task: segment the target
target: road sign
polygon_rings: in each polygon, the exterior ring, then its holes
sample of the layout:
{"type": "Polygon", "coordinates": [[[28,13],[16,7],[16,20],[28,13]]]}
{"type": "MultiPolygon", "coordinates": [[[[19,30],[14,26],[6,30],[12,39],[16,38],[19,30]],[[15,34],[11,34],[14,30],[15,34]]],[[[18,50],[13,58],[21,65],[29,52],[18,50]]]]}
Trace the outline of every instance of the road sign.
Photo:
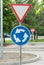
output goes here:
{"type": "Polygon", "coordinates": [[[26,27],[22,26],[17,26],[14,28],[13,29],[11,33],[11,37],[12,41],[18,45],[22,45],[27,43],[30,38],[30,32],[26,27]]]}
{"type": "Polygon", "coordinates": [[[35,29],[33,28],[31,28],[31,32],[35,32],[35,29]]]}
{"type": "Polygon", "coordinates": [[[14,12],[18,20],[18,22],[23,22],[24,19],[30,9],[31,5],[32,4],[11,4],[10,7],[11,5],[12,9],[14,12]]]}

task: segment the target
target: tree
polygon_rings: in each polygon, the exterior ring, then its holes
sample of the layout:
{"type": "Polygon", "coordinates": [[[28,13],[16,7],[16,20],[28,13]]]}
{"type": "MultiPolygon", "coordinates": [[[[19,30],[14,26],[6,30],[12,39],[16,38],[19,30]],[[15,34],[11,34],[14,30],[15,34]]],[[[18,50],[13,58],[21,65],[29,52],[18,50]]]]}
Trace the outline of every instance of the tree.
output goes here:
{"type": "Polygon", "coordinates": [[[4,0],[3,1],[3,20],[4,24],[3,22],[4,26],[4,32],[6,32],[10,33],[12,28],[18,24],[17,22],[16,24],[17,20],[11,9],[10,4],[11,4],[11,0],[6,1],[4,0]]]}
{"type": "MultiPolygon", "coordinates": [[[[14,26],[18,25],[17,18],[16,20],[15,14],[14,16],[12,9],[11,11],[10,3],[11,5],[11,0],[5,0],[7,1],[3,0],[3,29],[4,33],[8,34],[6,33],[8,33],[9,35],[13,27],[16,27],[14,26]]],[[[4,34],[3,33],[3,35],[4,35],[4,34]]],[[[4,37],[5,39],[5,36],[4,37]]]]}
{"type": "Polygon", "coordinates": [[[44,26],[41,24],[44,24],[44,11],[43,13],[44,9],[44,6],[43,8],[44,2],[44,0],[41,0],[41,2],[36,1],[38,2],[37,5],[36,7],[35,5],[36,17],[37,15],[39,19],[38,26],[38,30],[39,34],[41,32],[42,35],[44,33],[40,31],[42,30],[43,32],[44,29],[43,28],[44,26]],[[38,8],[37,9],[37,7],[38,7],[38,8]],[[41,25],[42,25],[42,26],[41,27],[41,25]]]}
{"type": "Polygon", "coordinates": [[[44,26],[44,9],[43,4],[44,6],[43,2],[44,2],[43,0],[40,5],[38,2],[38,0],[32,0],[27,2],[30,4],[31,2],[32,6],[31,9],[26,17],[24,21],[25,21],[24,24],[26,24],[26,25],[29,29],[34,28],[35,28],[37,35],[42,35],[43,34],[44,36],[44,28],[43,30],[44,26]],[[42,31],[41,32],[41,30],[42,30],[42,31]]]}
{"type": "Polygon", "coordinates": [[[4,29],[4,33],[9,33],[9,35],[13,27],[16,27],[14,26],[18,25],[17,19],[16,18],[12,10],[11,9],[10,4],[13,3],[25,3],[32,4],[32,6],[29,12],[24,20],[24,23],[21,25],[24,25],[28,27],[29,29],[34,28],[36,29],[34,30],[36,30],[38,34],[44,34],[44,30],[43,32],[44,28],[43,30],[44,26],[44,9],[43,4],[44,6],[44,0],[42,0],[41,4],[38,3],[38,0],[26,0],[28,1],[24,0],[26,1],[21,0],[23,1],[19,0],[13,0],[15,1],[9,0],[5,0],[7,1],[3,0],[3,26],[4,24],[3,29],[4,29]],[[41,32],[41,30],[42,30],[42,31],[41,32]]]}

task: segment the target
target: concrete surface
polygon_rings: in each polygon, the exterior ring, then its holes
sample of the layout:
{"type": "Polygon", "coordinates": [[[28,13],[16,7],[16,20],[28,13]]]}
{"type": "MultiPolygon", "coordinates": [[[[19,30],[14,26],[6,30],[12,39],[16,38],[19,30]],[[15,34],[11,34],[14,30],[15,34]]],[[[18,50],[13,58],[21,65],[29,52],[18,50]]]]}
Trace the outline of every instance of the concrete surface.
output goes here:
{"type": "MultiPolygon", "coordinates": [[[[35,45],[32,45],[30,43],[27,44],[26,45],[22,46],[22,53],[26,52],[25,53],[31,53],[32,54],[34,53],[34,54],[38,54],[40,58],[39,59],[38,61],[32,63],[32,62],[31,63],[30,62],[25,64],[22,64],[22,65],[44,65],[44,42],[43,43],[41,42],[41,43],[38,42],[37,44],[35,43],[35,45]],[[41,43],[42,43],[42,44],[41,43]]],[[[20,47],[16,45],[10,45],[10,46],[7,46],[2,49],[4,50],[4,53],[11,53],[12,52],[13,53],[13,52],[19,52],[20,49],[20,47]]],[[[15,65],[15,64],[12,64],[15,65]]],[[[18,65],[20,65],[18,64],[18,65]]],[[[33,42],[34,43],[34,42],[33,42]]]]}

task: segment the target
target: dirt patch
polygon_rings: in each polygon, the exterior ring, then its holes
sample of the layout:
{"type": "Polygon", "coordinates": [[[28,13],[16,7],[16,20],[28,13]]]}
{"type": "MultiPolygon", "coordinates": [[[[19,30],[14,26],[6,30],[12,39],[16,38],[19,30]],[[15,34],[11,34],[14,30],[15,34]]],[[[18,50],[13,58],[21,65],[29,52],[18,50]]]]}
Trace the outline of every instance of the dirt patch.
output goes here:
{"type": "Polygon", "coordinates": [[[6,43],[4,43],[3,46],[6,47],[4,46],[14,45],[11,43],[12,44],[6,43]]]}

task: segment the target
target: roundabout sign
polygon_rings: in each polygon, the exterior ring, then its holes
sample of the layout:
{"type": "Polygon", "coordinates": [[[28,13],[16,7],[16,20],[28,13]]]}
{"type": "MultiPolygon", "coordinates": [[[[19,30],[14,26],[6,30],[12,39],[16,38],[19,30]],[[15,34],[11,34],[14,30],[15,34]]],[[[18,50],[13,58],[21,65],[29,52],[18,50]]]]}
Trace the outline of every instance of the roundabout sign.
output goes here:
{"type": "Polygon", "coordinates": [[[12,41],[18,45],[22,45],[27,43],[29,41],[30,37],[30,32],[26,27],[22,26],[16,26],[16,27],[12,29],[11,36],[12,41]]]}

